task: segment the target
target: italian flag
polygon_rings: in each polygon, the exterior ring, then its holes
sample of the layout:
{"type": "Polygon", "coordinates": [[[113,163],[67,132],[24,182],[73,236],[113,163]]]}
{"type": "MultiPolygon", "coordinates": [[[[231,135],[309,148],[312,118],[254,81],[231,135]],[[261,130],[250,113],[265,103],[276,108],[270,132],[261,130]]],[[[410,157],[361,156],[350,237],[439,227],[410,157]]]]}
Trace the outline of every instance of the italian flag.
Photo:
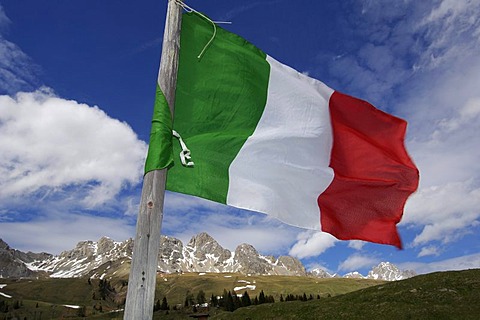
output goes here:
{"type": "Polygon", "coordinates": [[[328,232],[339,239],[357,239],[401,247],[401,241],[395,226],[401,219],[405,202],[418,186],[418,171],[404,148],[405,121],[380,111],[368,103],[335,91],[323,83],[298,72],[272,58],[244,39],[217,26],[214,39],[209,43],[214,31],[212,23],[195,13],[184,13],[182,23],[180,56],[173,125],[163,94],[158,90],[146,172],[168,167],[167,189],[208,199],[236,207],[267,214],[291,225],[328,232]],[[181,142],[171,136],[172,128],[181,138],[181,142]],[[182,163],[179,154],[188,156],[182,163]]]}

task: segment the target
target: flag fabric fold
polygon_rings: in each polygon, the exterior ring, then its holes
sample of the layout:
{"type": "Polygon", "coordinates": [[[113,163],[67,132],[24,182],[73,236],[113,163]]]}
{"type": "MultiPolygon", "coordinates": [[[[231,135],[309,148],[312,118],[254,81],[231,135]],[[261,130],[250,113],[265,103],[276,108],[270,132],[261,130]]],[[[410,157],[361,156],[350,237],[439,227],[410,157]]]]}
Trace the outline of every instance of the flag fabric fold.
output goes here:
{"type": "MultiPolygon", "coordinates": [[[[402,216],[405,200],[417,189],[418,171],[405,150],[404,143],[406,122],[381,111],[364,101],[336,92],[323,83],[298,72],[267,55],[246,40],[219,27],[216,36],[199,60],[198,55],[212,37],[212,24],[193,12],[183,14],[173,129],[181,135],[190,152],[194,167],[184,167],[176,156],[183,151],[178,143],[173,143],[173,167],[167,155],[163,163],[151,152],[146,164],[146,171],[170,166],[167,179],[167,190],[198,196],[236,207],[264,213],[295,226],[328,232],[340,239],[358,239],[402,247],[396,227],[402,216]]],[[[171,136],[160,154],[169,155],[172,147],[171,136]]]]}
{"type": "Polygon", "coordinates": [[[158,169],[170,168],[174,163],[173,155],[172,138],[173,121],[169,107],[165,97],[158,84],[157,85],[153,116],[152,117],[152,123],[149,144],[145,167],[145,172],[147,172],[158,169]]]}

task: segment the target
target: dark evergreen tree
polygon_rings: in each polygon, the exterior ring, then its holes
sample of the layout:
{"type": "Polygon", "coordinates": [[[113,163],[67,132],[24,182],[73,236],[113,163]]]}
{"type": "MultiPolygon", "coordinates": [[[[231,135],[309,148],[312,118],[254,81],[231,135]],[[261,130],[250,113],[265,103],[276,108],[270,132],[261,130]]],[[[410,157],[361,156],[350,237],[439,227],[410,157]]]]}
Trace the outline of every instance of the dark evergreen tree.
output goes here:
{"type": "Polygon", "coordinates": [[[259,295],[258,302],[258,304],[262,304],[266,302],[265,295],[262,289],[259,295]]]}
{"type": "Polygon", "coordinates": [[[220,308],[222,308],[226,310],[226,303],[228,294],[226,290],[227,289],[224,289],[222,297],[218,300],[218,304],[220,308]]]}
{"type": "Polygon", "coordinates": [[[160,305],[161,307],[160,302],[160,301],[161,300],[157,299],[154,305],[153,311],[155,312],[160,310],[160,305]]]}
{"type": "Polygon", "coordinates": [[[168,304],[166,296],[164,298],[163,296],[162,302],[160,306],[160,310],[169,310],[170,308],[168,304]]]}
{"type": "Polygon", "coordinates": [[[200,290],[197,295],[197,304],[204,304],[206,302],[206,298],[205,293],[203,290],[200,290]]]}
{"type": "Polygon", "coordinates": [[[234,310],[235,310],[242,307],[242,302],[240,298],[234,293],[233,295],[232,293],[232,297],[234,304],[234,310]]]}
{"type": "Polygon", "coordinates": [[[284,302],[284,299],[282,293],[280,296],[280,302],[284,302]]]}
{"type": "Polygon", "coordinates": [[[187,292],[184,304],[185,308],[186,307],[194,305],[194,299],[193,294],[188,291],[187,292]]]}
{"type": "Polygon", "coordinates": [[[233,298],[230,292],[230,290],[227,294],[225,304],[225,310],[228,311],[233,311],[235,310],[235,306],[233,298]]]}
{"type": "Polygon", "coordinates": [[[215,294],[212,294],[210,300],[210,305],[214,307],[218,307],[218,300],[216,296],[213,295],[215,294]]]}
{"type": "Polygon", "coordinates": [[[247,291],[245,291],[243,295],[242,294],[241,303],[243,307],[250,306],[251,304],[251,300],[247,291]]]}

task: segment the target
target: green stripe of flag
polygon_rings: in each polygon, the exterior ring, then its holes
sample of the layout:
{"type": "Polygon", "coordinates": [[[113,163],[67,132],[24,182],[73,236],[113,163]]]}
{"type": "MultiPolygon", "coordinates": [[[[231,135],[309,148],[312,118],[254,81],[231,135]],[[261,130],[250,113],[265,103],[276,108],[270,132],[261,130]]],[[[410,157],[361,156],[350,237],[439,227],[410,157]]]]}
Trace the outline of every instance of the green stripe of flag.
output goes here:
{"type": "Polygon", "coordinates": [[[246,140],[253,132],[263,112],[266,102],[269,72],[270,68],[264,53],[245,40],[218,27],[216,36],[201,58],[196,58],[214,34],[212,24],[194,13],[183,14],[179,65],[175,107],[174,128],[182,137],[190,150],[195,166],[191,168],[183,167],[177,159],[181,149],[179,144],[174,140],[174,154],[175,164],[169,171],[167,182],[167,190],[196,195],[200,189],[203,197],[226,204],[228,185],[228,172],[229,166],[246,140]]]}

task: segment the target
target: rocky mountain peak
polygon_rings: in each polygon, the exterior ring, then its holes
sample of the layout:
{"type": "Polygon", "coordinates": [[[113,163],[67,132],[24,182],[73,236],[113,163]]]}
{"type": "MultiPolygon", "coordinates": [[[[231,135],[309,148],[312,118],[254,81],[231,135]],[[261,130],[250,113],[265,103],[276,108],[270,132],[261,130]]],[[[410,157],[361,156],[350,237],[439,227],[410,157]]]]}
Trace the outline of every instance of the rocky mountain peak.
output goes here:
{"type": "Polygon", "coordinates": [[[375,267],[368,273],[367,278],[374,279],[390,281],[401,280],[417,275],[412,271],[403,271],[391,263],[389,262],[382,262],[377,266],[375,267]]]}
{"type": "Polygon", "coordinates": [[[107,237],[102,237],[98,240],[97,245],[97,254],[103,254],[108,252],[114,249],[115,245],[114,241],[111,239],[107,237]]]}
{"type": "Polygon", "coordinates": [[[257,250],[251,245],[246,243],[245,243],[238,245],[235,251],[235,257],[239,258],[244,256],[248,257],[249,256],[254,256],[259,255],[257,250]]]}
{"type": "Polygon", "coordinates": [[[239,271],[246,274],[270,274],[273,268],[269,259],[259,255],[256,249],[252,245],[243,243],[236,248],[234,256],[236,261],[238,261],[239,265],[241,266],[239,271]]]}
{"type": "Polygon", "coordinates": [[[216,245],[218,245],[217,241],[207,233],[206,232],[202,232],[192,237],[188,245],[192,247],[201,247],[208,244],[213,243],[216,245]]]}
{"type": "Polygon", "coordinates": [[[301,261],[296,258],[289,256],[280,256],[277,261],[276,264],[277,268],[282,267],[287,271],[289,272],[284,274],[288,275],[293,275],[302,276],[306,275],[306,271],[305,268],[301,262],[301,261]]]}
{"type": "Polygon", "coordinates": [[[89,258],[93,257],[93,256],[96,252],[96,245],[97,244],[92,241],[82,241],[78,242],[75,248],[71,250],[65,251],[63,251],[60,255],[61,258],[73,259],[84,258],[84,257],[89,258]]]}
{"type": "Polygon", "coordinates": [[[49,259],[52,255],[44,253],[37,254],[29,252],[25,253],[21,251],[13,249],[4,241],[0,238],[0,278],[12,277],[14,278],[27,277],[31,277],[35,275],[35,272],[31,270],[27,267],[27,263],[28,263],[37,259],[49,259]]]}
{"type": "Polygon", "coordinates": [[[9,250],[10,247],[9,246],[6,242],[2,241],[4,240],[0,238],[0,250],[9,250]]]}
{"type": "Polygon", "coordinates": [[[354,271],[355,272],[350,272],[344,275],[345,278],[350,278],[359,279],[366,278],[363,275],[358,272],[354,271]]]}
{"type": "Polygon", "coordinates": [[[223,261],[231,257],[231,253],[228,249],[224,249],[215,239],[208,234],[203,232],[191,238],[187,246],[196,258],[203,260],[207,259],[207,254],[212,255],[217,258],[217,260],[223,261]]]}
{"type": "Polygon", "coordinates": [[[320,278],[331,278],[332,276],[331,274],[324,270],[320,268],[313,268],[309,273],[310,276],[312,276],[320,278]]]}

